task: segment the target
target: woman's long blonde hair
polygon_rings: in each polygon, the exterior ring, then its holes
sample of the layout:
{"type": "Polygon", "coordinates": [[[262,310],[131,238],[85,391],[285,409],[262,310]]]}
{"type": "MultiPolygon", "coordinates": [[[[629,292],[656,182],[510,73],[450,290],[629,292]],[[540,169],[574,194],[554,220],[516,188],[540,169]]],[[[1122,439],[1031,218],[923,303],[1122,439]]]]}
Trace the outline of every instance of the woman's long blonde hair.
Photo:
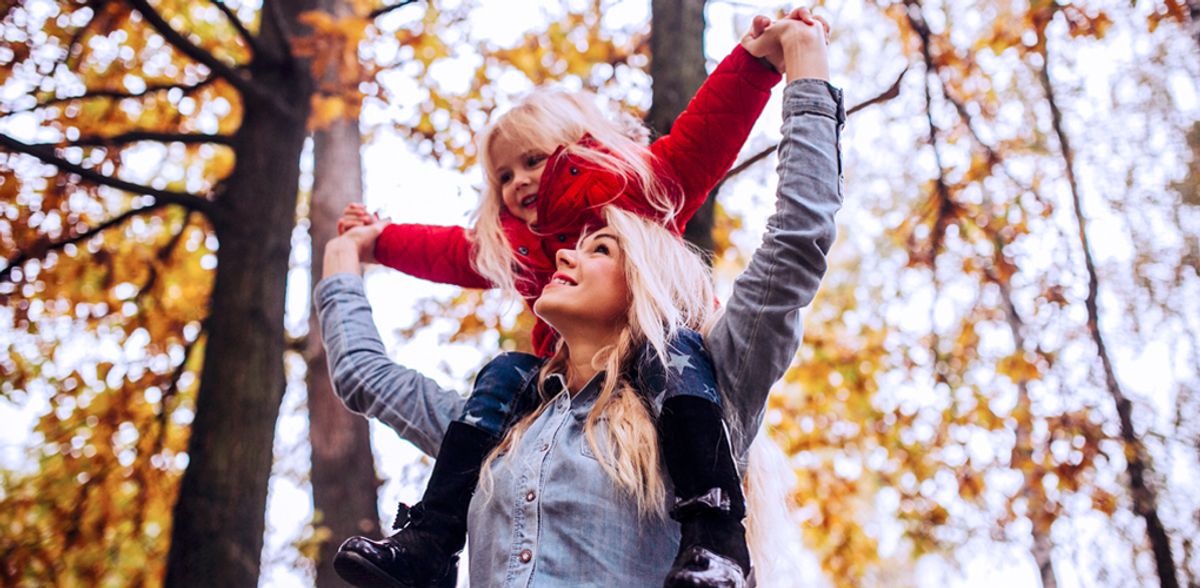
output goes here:
{"type": "MultiPolygon", "coordinates": [[[[655,223],[611,206],[603,210],[608,227],[615,233],[621,251],[624,273],[631,295],[624,326],[615,343],[594,356],[593,363],[604,374],[597,399],[586,420],[584,429],[586,440],[604,470],[618,487],[633,498],[641,516],[662,516],[665,494],[660,468],[657,435],[653,417],[644,397],[627,378],[644,345],[648,345],[665,371],[669,342],[679,329],[704,330],[712,316],[714,295],[708,267],[695,252],[678,237],[655,223]],[[597,423],[602,419],[608,420],[602,435],[598,435],[597,423]],[[642,268],[670,267],[672,271],[646,271],[642,268]]],[[[513,426],[482,468],[481,487],[487,493],[491,488],[489,467],[495,456],[520,443],[521,436],[547,405],[543,396],[542,407],[513,426]]],[[[568,364],[569,349],[560,341],[554,355],[544,365],[539,376],[539,391],[544,394],[544,383],[550,374],[562,373],[568,364]]]]}
{"type": "Polygon", "coordinates": [[[501,212],[504,208],[500,181],[495,173],[492,150],[498,139],[550,154],[559,147],[602,170],[624,177],[640,190],[664,224],[674,220],[681,202],[676,189],[654,173],[653,156],[647,146],[648,130],[632,116],[606,117],[596,105],[596,96],[586,92],[570,92],[538,87],[489,125],[479,136],[477,146],[486,181],[480,204],[473,215],[475,255],[473,261],[475,270],[498,287],[513,293],[519,276],[514,270],[522,261],[513,254],[501,223],[501,212]],[[591,135],[595,143],[580,144],[585,135],[591,135]]]}
{"type": "MultiPolygon", "coordinates": [[[[615,345],[601,351],[592,361],[604,373],[600,392],[585,421],[585,439],[608,477],[633,498],[640,517],[664,517],[667,501],[662,475],[656,426],[645,398],[626,377],[646,344],[666,371],[668,344],[680,329],[692,329],[706,334],[716,317],[714,291],[709,267],[692,247],[662,226],[610,205],[602,213],[619,242],[625,276],[631,296],[625,324],[615,345]],[[608,422],[602,434],[598,436],[597,424],[603,419],[608,422]]],[[[800,546],[797,529],[787,511],[790,466],[776,445],[760,430],[748,453],[749,462],[746,470],[747,538],[759,579],[795,577],[794,570],[766,555],[800,546]]],[[[549,375],[566,373],[570,350],[560,341],[554,355],[543,365],[537,382],[542,406],[513,425],[483,464],[479,486],[482,496],[489,500],[494,488],[491,466],[500,455],[519,445],[525,432],[549,405],[544,385],[549,375]]]]}

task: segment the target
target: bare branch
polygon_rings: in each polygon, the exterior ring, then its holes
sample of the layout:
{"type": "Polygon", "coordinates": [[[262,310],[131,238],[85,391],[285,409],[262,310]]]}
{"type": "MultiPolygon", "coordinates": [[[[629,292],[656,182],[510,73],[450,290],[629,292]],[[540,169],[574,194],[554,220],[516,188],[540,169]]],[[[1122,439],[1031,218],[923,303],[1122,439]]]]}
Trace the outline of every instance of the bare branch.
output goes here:
{"type": "Polygon", "coordinates": [[[901,87],[901,83],[909,68],[907,65],[900,73],[892,85],[883,92],[876,96],[852,107],[846,111],[846,115],[849,116],[863,109],[873,105],[889,101],[899,96],[901,87]]]}
{"type": "Polygon", "coordinates": [[[255,38],[233,11],[223,0],[210,0],[226,17],[232,26],[236,29],[240,36],[250,49],[253,54],[258,55],[258,49],[255,38]]]}
{"type": "Polygon", "coordinates": [[[389,13],[400,8],[417,2],[419,0],[403,0],[396,4],[382,7],[374,10],[368,14],[368,18],[372,20],[389,13]]]}
{"type": "Polygon", "coordinates": [[[108,229],[121,224],[132,217],[158,209],[166,205],[166,202],[158,201],[151,205],[129,210],[86,230],[55,242],[42,242],[36,243],[31,247],[18,253],[11,258],[5,260],[6,266],[0,270],[0,283],[11,282],[11,271],[33,259],[40,259],[50,252],[60,250],[70,244],[75,244],[86,240],[108,229]]]}
{"type": "MultiPolygon", "coordinates": [[[[899,96],[901,81],[909,69],[907,66],[898,76],[896,80],[890,87],[880,94],[854,106],[846,111],[847,117],[867,107],[889,101],[899,96]]],[[[723,184],[776,151],[779,144],[773,144],[736,165],[724,176],[714,189],[714,191],[719,191],[723,184]]]]}
{"type": "Polygon", "coordinates": [[[187,134],[147,131],[132,131],[109,137],[95,136],[82,137],[76,140],[53,144],[59,146],[112,146],[145,141],[150,141],[166,143],[204,144],[214,144],[231,145],[232,137],[225,135],[201,134],[187,134]]]}
{"type": "Polygon", "coordinates": [[[735,176],[743,172],[751,166],[767,157],[778,149],[778,142],[766,148],[745,160],[731,169],[714,188],[713,191],[716,192],[722,188],[724,184],[735,176]]]}
{"type": "Polygon", "coordinates": [[[57,167],[64,172],[71,173],[98,184],[133,193],[151,196],[161,202],[178,205],[212,216],[216,211],[213,202],[202,196],[183,192],[156,189],[103,174],[68,161],[54,154],[52,150],[42,146],[29,145],[4,134],[0,133],[0,147],[16,152],[31,155],[46,163],[57,167]]]}
{"type": "Polygon", "coordinates": [[[174,83],[149,86],[139,92],[132,92],[112,89],[106,90],[88,90],[82,95],[66,97],[58,97],[42,100],[30,107],[1,114],[0,117],[37,110],[43,108],[54,106],[78,100],[97,99],[108,99],[119,100],[129,98],[140,98],[156,92],[168,91],[174,89],[179,89],[186,94],[211,84],[218,78],[211,76],[195,84],[188,85],[174,83]]]}

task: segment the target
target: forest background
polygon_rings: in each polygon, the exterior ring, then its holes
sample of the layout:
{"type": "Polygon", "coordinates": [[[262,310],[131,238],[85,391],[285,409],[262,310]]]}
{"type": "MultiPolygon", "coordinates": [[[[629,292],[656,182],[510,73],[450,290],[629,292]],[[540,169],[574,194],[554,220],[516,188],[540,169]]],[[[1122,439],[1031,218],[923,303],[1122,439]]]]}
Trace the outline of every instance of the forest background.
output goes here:
{"type": "MultiPolygon", "coordinates": [[[[370,0],[6,0],[0,8],[0,441],[0,586],[339,585],[328,566],[330,550],[347,534],[376,533],[397,499],[416,499],[429,464],[393,435],[343,411],[332,395],[309,311],[310,280],[341,207],[361,198],[398,220],[464,224],[481,182],[471,139],[493,111],[539,83],[591,90],[662,132],[756,13],[773,14],[781,6],[726,0],[609,0],[519,4],[480,0],[381,3],[370,0]]],[[[1200,158],[1200,0],[1065,1],[849,0],[820,7],[836,28],[830,61],[852,111],[842,142],[847,193],[829,274],[806,319],[805,346],[770,401],[769,423],[794,472],[795,563],[829,586],[1199,586],[1196,534],[1200,521],[1200,158]]],[[[391,354],[461,391],[488,356],[526,345],[530,320],[517,303],[373,270],[368,289],[391,354]]],[[[756,244],[773,205],[773,150],[779,122],[777,95],[728,180],[689,230],[689,239],[710,250],[724,292],[756,244]]]]}

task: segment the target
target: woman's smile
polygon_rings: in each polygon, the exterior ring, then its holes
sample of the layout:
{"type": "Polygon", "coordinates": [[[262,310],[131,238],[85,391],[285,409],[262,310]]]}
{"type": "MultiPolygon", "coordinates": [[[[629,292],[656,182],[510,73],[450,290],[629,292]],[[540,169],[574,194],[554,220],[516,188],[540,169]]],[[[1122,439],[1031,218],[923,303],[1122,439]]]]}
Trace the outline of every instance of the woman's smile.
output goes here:
{"type": "Polygon", "coordinates": [[[610,324],[624,316],[629,303],[629,289],[624,270],[624,262],[618,239],[612,230],[605,228],[585,237],[574,250],[566,249],[558,251],[556,260],[558,269],[544,289],[534,308],[536,313],[561,332],[577,324],[610,324]]]}

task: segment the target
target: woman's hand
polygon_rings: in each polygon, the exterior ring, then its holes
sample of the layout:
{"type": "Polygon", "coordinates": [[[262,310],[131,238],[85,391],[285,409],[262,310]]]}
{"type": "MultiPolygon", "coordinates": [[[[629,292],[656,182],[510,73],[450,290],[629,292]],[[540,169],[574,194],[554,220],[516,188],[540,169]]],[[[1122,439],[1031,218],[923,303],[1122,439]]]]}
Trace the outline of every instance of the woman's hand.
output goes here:
{"type": "Polygon", "coordinates": [[[830,77],[827,52],[830,27],[822,18],[811,15],[806,8],[797,8],[787,18],[776,21],[765,31],[763,35],[777,35],[782,49],[785,70],[788,82],[800,79],[818,79],[828,81],[830,77]]]}
{"type": "Polygon", "coordinates": [[[388,222],[385,218],[373,223],[349,228],[339,236],[329,241],[325,247],[323,274],[324,278],[337,273],[360,273],[362,264],[375,262],[373,253],[376,240],[388,222]]]}
{"type": "MultiPolygon", "coordinates": [[[[768,17],[760,15],[752,19],[751,27],[741,39],[742,46],[752,55],[767,60],[778,72],[787,73],[787,60],[783,42],[785,36],[791,36],[795,31],[787,25],[787,21],[796,21],[814,28],[819,23],[823,29],[825,43],[828,44],[832,28],[825,19],[810,12],[804,8],[796,8],[778,21],[772,22],[768,17]]],[[[788,42],[794,44],[798,39],[790,38],[788,42]]],[[[799,77],[814,77],[809,74],[799,77]]],[[[800,78],[789,77],[789,81],[800,78]]],[[[805,73],[810,73],[806,67],[805,73]]]]}

